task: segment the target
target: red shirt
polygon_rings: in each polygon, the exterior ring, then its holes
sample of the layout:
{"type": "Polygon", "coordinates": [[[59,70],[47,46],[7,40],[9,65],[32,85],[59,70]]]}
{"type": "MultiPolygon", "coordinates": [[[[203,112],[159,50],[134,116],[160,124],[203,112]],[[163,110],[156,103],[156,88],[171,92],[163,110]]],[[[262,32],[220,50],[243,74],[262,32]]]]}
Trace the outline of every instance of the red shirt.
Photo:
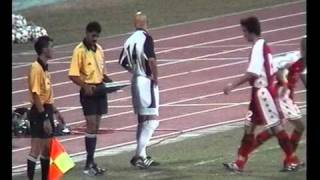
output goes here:
{"type": "Polygon", "coordinates": [[[300,77],[300,74],[303,72],[304,68],[304,64],[302,59],[299,59],[299,60],[292,64],[288,69],[289,70],[288,77],[288,88],[289,88],[291,92],[290,93],[290,98],[294,99],[293,98],[293,94],[295,86],[296,88],[296,83],[297,83],[300,77]]]}

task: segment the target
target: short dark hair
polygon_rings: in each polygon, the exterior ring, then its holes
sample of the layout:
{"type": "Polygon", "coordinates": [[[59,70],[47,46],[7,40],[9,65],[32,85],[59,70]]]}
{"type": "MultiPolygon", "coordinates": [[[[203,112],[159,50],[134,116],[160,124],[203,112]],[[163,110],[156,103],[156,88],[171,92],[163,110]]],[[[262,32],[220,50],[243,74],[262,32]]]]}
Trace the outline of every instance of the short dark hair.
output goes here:
{"type": "Polygon", "coordinates": [[[257,17],[253,16],[249,16],[251,17],[244,18],[243,17],[240,21],[241,26],[245,27],[249,33],[253,33],[259,36],[261,35],[261,30],[260,23],[257,17]]]}
{"type": "Polygon", "coordinates": [[[98,22],[94,21],[93,22],[89,22],[86,27],[86,32],[95,32],[100,33],[101,31],[101,26],[98,22]]]}
{"type": "Polygon", "coordinates": [[[43,48],[45,48],[49,47],[49,42],[53,42],[53,38],[52,40],[49,36],[42,36],[38,38],[37,39],[34,45],[34,48],[37,54],[37,55],[41,55],[42,53],[43,48]]]}

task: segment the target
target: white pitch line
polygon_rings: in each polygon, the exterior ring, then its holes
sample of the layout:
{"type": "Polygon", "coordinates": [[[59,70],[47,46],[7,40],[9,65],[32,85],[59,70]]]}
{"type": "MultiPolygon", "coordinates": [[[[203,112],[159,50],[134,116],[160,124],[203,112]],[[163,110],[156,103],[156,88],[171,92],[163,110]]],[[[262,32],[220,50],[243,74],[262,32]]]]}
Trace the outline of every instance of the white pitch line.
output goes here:
{"type": "MultiPolygon", "coordinates": [[[[212,80],[200,82],[201,83],[195,83],[190,85],[180,86],[163,90],[160,90],[160,92],[164,92],[173,90],[187,87],[191,87],[195,85],[199,85],[207,83],[212,82],[229,79],[229,78],[240,77],[241,75],[242,74],[238,74],[238,75],[221,78],[212,80]]],[[[200,72],[206,70],[218,68],[224,67],[237,64],[244,63],[247,61],[240,61],[242,62],[237,62],[233,63],[225,64],[217,66],[195,70],[191,71],[192,72],[200,72]]],[[[75,93],[73,94],[72,94],[56,97],[53,99],[55,100],[78,95],[80,93],[75,93]]],[[[180,73],[172,75],[170,75],[163,77],[158,78],[161,79],[184,74],[188,73],[190,72],[183,72],[185,73],[180,73]]],[[[12,108],[15,108],[23,106],[28,105],[31,103],[27,102],[25,103],[24,103],[12,106],[12,108]]],[[[110,103],[112,102],[129,99],[132,97],[128,96],[127,97],[121,98],[114,100],[109,101],[110,103]]],[[[69,110],[61,111],[62,112],[72,111],[70,109],[69,110]]],[[[77,109],[72,109],[72,110],[76,110],[77,109]]]]}
{"type": "MultiPolygon", "coordinates": [[[[208,58],[194,59],[188,60],[191,61],[230,61],[245,60],[249,58],[245,57],[229,57],[227,58],[208,58]]],[[[161,62],[172,62],[177,61],[175,62],[181,61],[185,61],[185,59],[159,59],[156,61],[161,62]]]]}
{"type": "MultiPolygon", "coordinates": [[[[222,48],[237,47],[235,48],[242,47],[248,47],[248,45],[246,44],[234,44],[232,45],[215,45],[203,46],[191,47],[189,48],[195,49],[199,49],[214,48],[222,48]]],[[[275,45],[273,46],[299,46],[299,44],[297,43],[284,43],[275,45]]],[[[164,46],[166,47],[159,47],[155,48],[160,50],[163,49],[168,49],[177,48],[175,47],[170,47],[164,46]]]]}
{"type": "MultiPolygon", "coordinates": [[[[214,127],[226,125],[240,122],[244,120],[244,118],[237,118],[239,119],[235,119],[222,122],[209,124],[188,129],[176,132],[169,133],[152,137],[151,140],[152,140],[151,143],[158,139],[161,141],[165,139],[164,138],[179,134],[182,134],[199,130],[206,129],[214,127]]],[[[100,154],[100,156],[105,155],[104,151],[108,150],[125,146],[134,144],[137,141],[131,141],[127,142],[114,145],[104,147],[100,148],[97,148],[96,151],[97,154],[100,154]]],[[[73,158],[77,158],[75,157],[87,153],[84,151],[72,154],[69,155],[73,158]]],[[[13,170],[16,169],[26,167],[26,164],[22,164],[22,165],[13,166],[12,168],[13,170]]],[[[201,165],[201,163],[198,163],[198,165],[201,165]]],[[[231,129],[229,128],[224,128],[227,129],[231,129]]],[[[218,131],[221,132],[221,131],[222,130],[218,131]]],[[[84,160],[84,158],[81,159],[84,160]]]]}
{"type": "MultiPolygon", "coordinates": [[[[189,84],[187,85],[179,86],[171,88],[160,90],[160,93],[171,91],[184,88],[196,86],[200,85],[214,82],[228,79],[232,79],[233,78],[242,76],[242,74],[236,74],[238,75],[229,76],[221,78],[204,81],[196,83],[189,84]]],[[[75,94],[70,94],[53,98],[55,100],[61,99],[63,98],[72,97],[80,94],[78,93],[73,93],[75,94]]],[[[131,96],[125,96],[127,97],[119,98],[114,100],[110,100],[109,103],[114,102],[131,99],[131,96]]],[[[23,106],[30,105],[30,102],[25,102],[27,103],[24,103],[12,106],[12,108],[15,108],[23,106]]],[[[60,112],[64,112],[71,111],[71,110],[64,110],[60,112]]],[[[72,109],[72,110],[76,110],[77,109],[72,109]]],[[[80,109],[81,107],[77,108],[80,109]]]]}
{"type": "MultiPolygon", "coordinates": [[[[234,104],[220,107],[216,108],[209,109],[195,112],[185,114],[171,117],[158,120],[160,121],[158,122],[163,122],[179,118],[187,117],[190,116],[205,113],[215,111],[223,109],[230,108],[242,105],[241,103],[237,103],[239,104],[234,104]]],[[[85,136],[79,136],[77,137],[71,138],[67,138],[60,141],[60,142],[64,142],[73,140],[82,138],[85,136]]],[[[132,125],[131,125],[120,128],[115,129],[117,130],[122,130],[131,128],[136,127],[136,124],[132,125]]],[[[24,150],[30,149],[30,145],[26,147],[13,150],[12,151],[12,152],[16,152],[24,150]]],[[[249,89],[245,87],[246,88],[241,88],[231,91],[234,92],[240,90],[249,89]]],[[[176,102],[166,103],[166,105],[170,105],[171,104],[179,102],[177,100],[176,102]]],[[[295,94],[303,92],[305,92],[305,90],[299,90],[301,91],[297,91],[295,94]]],[[[106,117],[111,117],[109,116],[103,115],[102,118],[103,119],[106,117]]],[[[134,111],[132,111],[128,111],[129,114],[130,113],[134,111]]],[[[123,112],[126,113],[128,113],[127,112],[123,112]]],[[[193,99],[195,98],[190,98],[193,99]]],[[[301,106],[304,107],[306,106],[301,106]]],[[[72,123],[68,124],[69,125],[72,123]]],[[[208,96],[207,94],[206,96],[208,96]]],[[[244,103],[243,101],[242,103],[244,103]]]]}
{"type": "Polygon", "coordinates": [[[161,106],[163,107],[194,107],[201,106],[199,107],[208,106],[220,106],[235,105],[248,105],[249,103],[249,101],[245,102],[243,102],[239,103],[241,102],[227,103],[201,103],[197,104],[199,103],[189,104],[178,104],[166,105],[161,106]]]}
{"type": "MultiPolygon", "coordinates": [[[[185,104],[180,104],[164,105],[160,105],[160,107],[194,107],[201,106],[199,107],[208,106],[218,106],[235,105],[248,105],[249,103],[250,102],[245,102],[241,103],[237,102],[229,103],[203,103],[185,104]]],[[[132,105],[109,105],[108,108],[132,108],[132,105]]],[[[57,108],[60,110],[73,109],[77,109],[82,107],[80,106],[72,106],[68,107],[61,107],[57,108]]]]}
{"type": "MultiPolygon", "coordinates": [[[[230,105],[226,106],[210,109],[199,111],[194,112],[181,115],[169,117],[170,118],[159,119],[159,122],[163,122],[179,118],[186,117],[199,114],[215,111],[228,108],[234,107],[240,105],[230,105]]],[[[85,136],[80,136],[72,138],[68,138],[61,140],[60,141],[60,142],[64,142],[77,139],[83,138],[85,136]]],[[[115,130],[120,130],[129,129],[137,126],[135,123],[134,125],[126,126],[127,127],[118,128],[115,130]]],[[[24,150],[30,149],[30,146],[27,146],[27,147],[16,149],[11,151],[14,152],[18,152],[24,150]]]]}
{"type": "MultiPolygon", "coordinates": [[[[178,38],[186,37],[200,34],[212,32],[222,30],[234,28],[239,27],[238,23],[234,25],[226,26],[218,28],[214,28],[206,30],[193,32],[180,35],[174,36],[169,37],[156,40],[154,41],[157,42],[163,41],[167,40],[170,40],[178,38]]],[[[299,12],[297,13],[291,14],[277,17],[265,19],[263,19],[260,21],[261,23],[276,20],[286,18],[294,16],[297,16],[306,14],[306,12],[299,12]]],[[[65,59],[69,59],[72,57],[70,56],[65,56],[67,57],[63,57],[49,60],[49,62],[65,59]]],[[[120,49],[123,47],[121,46],[117,47],[108,49],[104,49],[103,51],[108,51],[120,49]]],[[[13,69],[29,66],[27,65],[20,65],[22,66],[17,66],[13,67],[13,69]]],[[[71,54],[71,51],[70,52],[71,54]]]]}
{"type": "MultiPolygon", "coordinates": [[[[190,61],[194,60],[198,61],[205,60],[243,60],[248,58],[246,57],[227,57],[225,58],[209,58],[197,59],[193,59],[190,61]]],[[[186,60],[184,59],[157,59],[158,62],[167,61],[177,61],[186,60]]],[[[49,65],[52,64],[70,64],[70,61],[60,61],[58,62],[52,62],[48,63],[49,65]]],[[[16,63],[19,64],[26,64],[24,63],[16,63]]],[[[105,61],[107,63],[111,61],[105,61]]],[[[13,63],[11,64],[15,65],[17,64],[13,63]]],[[[118,60],[113,60],[116,61],[118,60]]],[[[248,45],[247,47],[249,47],[248,45]]]]}
{"type": "MultiPolygon", "coordinates": [[[[160,67],[173,64],[179,63],[192,60],[195,59],[200,59],[205,58],[211,56],[211,57],[214,56],[231,53],[234,52],[248,49],[251,47],[248,47],[244,48],[240,48],[232,50],[225,51],[217,53],[209,54],[201,56],[190,58],[184,59],[186,60],[182,60],[175,62],[170,62],[158,65],[160,67]]],[[[302,37],[298,36],[300,37],[279,41],[276,41],[269,43],[271,45],[279,43],[286,42],[299,39],[302,37]]],[[[71,81],[67,81],[65,82],[58,83],[51,85],[54,87],[60,85],[72,83],[71,81]]],[[[127,73],[127,71],[119,71],[121,72],[110,73],[109,76],[116,75],[120,74],[127,73]]],[[[22,89],[24,90],[17,90],[12,92],[12,94],[14,94],[29,91],[26,89],[22,89]]],[[[61,70],[57,71],[55,72],[60,72],[61,70]]]]}
{"type": "MultiPolygon", "coordinates": [[[[216,123],[210,124],[204,126],[200,126],[193,128],[188,129],[178,132],[179,133],[186,133],[194,131],[212,127],[228,124],[235,123],[239,122],[243,120],[243,118],[238,118],[240,119],[237,119],[226,121],[220,123],[216,123]]],[[[96,149],[96,153],[98,157],[98,154],[102,154],[101,152],[108,149],[120,148],[124,146],[130,145],[136,143],[136,141],[131,141],[127,142],[114,145],[104,147],[96,149]]],[[[167,137],[177,134],[177,132],[173,132],[173,133],[164,134],[164,135],[153,136],[150,143],[152,143],[156,140],[161,140],[167,137]]],[[[71,154],[69,155],[73,158],[77,158],[75,157],[83,154],[85,153],[84,151],[82,152],[71,154]]],[[[17,165],[12,167],[13,170],[16,169],[24,167],[26,167],[25,163],[21,165],[17,165]]]]}

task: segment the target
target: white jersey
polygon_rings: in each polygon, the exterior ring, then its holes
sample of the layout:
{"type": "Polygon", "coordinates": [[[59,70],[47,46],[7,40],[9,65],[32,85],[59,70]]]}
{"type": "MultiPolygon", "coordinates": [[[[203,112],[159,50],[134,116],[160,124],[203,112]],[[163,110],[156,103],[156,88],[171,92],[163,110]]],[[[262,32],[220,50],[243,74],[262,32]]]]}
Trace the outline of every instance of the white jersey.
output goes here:
{"type": "Polygon", "coordinates": [[[132,84],[131,88],[132,100],[133,107],[136,114],[143,115],[159,115],[159,89],[157,85],[146,76],[151,76],[151,72],[150,67],[148,61],[151,58],[156,58],[155,55],[153,41],[152,37],[143,29],[138,29],[125,41],[124,46],[119,59],[121,66],[130,71],[133,75],[131,82],[132,84]]]}
{"type": "Polygon", "coordinates": [[[252,85],[257,88],[266,87],[272,84],[268,84],[270,83],[274,83],[272,79],[272,77],[275,73],[276,72],[274,68],[273,67],[272,61],[272,57],[270,49],[266,43],[264,39],[259,39],[254,44],[251,52],[249,65],[247,69],[247,72],[253,73],[257,75],[259,77],[250,83],[252,85]]]}
{"type": "Polygon", "coordinates": [[[291,51],[293,52],[289,52],[279,55],[273,57],[273,66],[274,66],[276,70],[283,69],[294,63],[299,60],[301,56],[299,51],[291,51]]]}
{"type": "Polygon", "coordinates": [[[147,62],[149,58],[155,58],[154,48],[153,41],[152,37],[144,30],[142,29],[137,29],[126,41],[124,44],[124,47],[122,51],[119,59],[119,63],[125,68],[127,69],[135,75],[138,76],[140,75],[145,76],[149,76],[151,75],[151,71],[148,63],[147,62]]]}

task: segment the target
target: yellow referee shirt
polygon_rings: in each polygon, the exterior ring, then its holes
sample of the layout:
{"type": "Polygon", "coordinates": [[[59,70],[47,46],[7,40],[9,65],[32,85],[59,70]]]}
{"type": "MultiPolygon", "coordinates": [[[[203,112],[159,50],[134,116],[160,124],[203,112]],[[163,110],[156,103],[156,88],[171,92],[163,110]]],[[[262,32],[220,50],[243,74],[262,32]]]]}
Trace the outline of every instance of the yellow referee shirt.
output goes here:
{"type": "Polygon", "coordinates": [[[53,96],[53,91],[51,83],[51,78],[49,72],[45,69],[44,65],[42,65],[37,61],[36,61],[31,64],[28,75],[28,85],[29,93],[31,97],[31,102],[33,105],[33,93],[36,93],[39,97],[42,104],[52,104],[54,103],[53,96]]]}
{"type": "Polygon", "coordinates": [[[103,51],[100,45],[96,44],[97,47],[95,52],[87,47],[84,43],[85,42],[81,42],[73,51],[72,59],[71,60],[70,67],[68,75],[71,76],[79,76],[82,81],[89,84],[98,84],[102,82],[103,81],[104,67],[104,56],[103,51]]]}

